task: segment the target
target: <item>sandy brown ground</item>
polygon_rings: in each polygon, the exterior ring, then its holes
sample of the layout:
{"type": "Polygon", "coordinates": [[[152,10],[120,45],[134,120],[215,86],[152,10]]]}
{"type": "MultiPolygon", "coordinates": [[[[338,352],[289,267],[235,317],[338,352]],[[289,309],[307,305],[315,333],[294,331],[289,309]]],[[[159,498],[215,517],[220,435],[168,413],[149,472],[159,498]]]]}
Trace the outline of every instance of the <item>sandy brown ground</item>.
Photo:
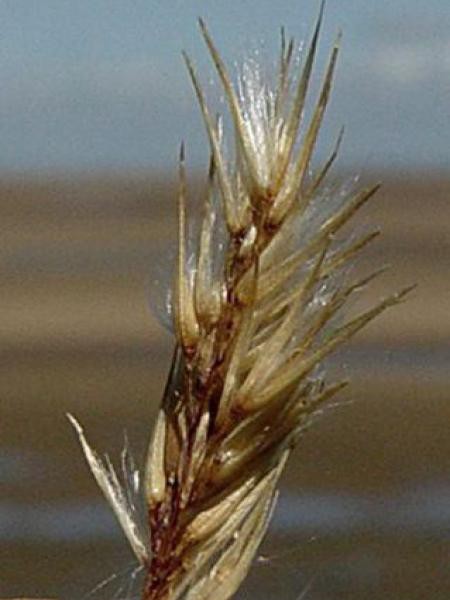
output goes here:
{"type": "MultiPolygon", "coordinates": [[[[12,476],[2,477],[0,502],[13,503],[27,514],[28,507],[100,500],[64,415],[69,411],[77,414],[97,448],[118,456],[125,427],[140,458],[144,452],[150,424],[160,398],[171,350],[171,338],[149,312],[148,299],[157,267],[169,260],[173,247],[175,207],[172,183],[161,177],[62,178],[23,181],[18,178],[0,182],[0,445],[0,459],[16,461],[12,476]],[[33,469],[35,459],[45,467],[33,469]]],[[[420,483],[450,481],[450,415],[448,363],[450,356],[450,181],[438,176],[418,176],[401,179],[387,179],[381,192],[360,218],[361,226],[374,223],[384,232],[357,267],[364,271],[388,262],[393,267],[365,297],[364,304],[414,281],[420,285],[411,299],[370,326],[331,366],[350,374],[354,384],[343,400],[353,400],[326,415],[306,436],[285,478],[285,489],[387,494],[420,483]]],[[[294,543],[301,551],[289,561],[291,575],[284,578],[294,599],[311,574],[317,579],[309,598],[410,600],[450,598],[450,537],[386,535],[373,531],[363,534],[324,535],[313,545],[296,533],[296,541],[273,538],[277,552],[294,543]],[[376,573],[370,581],[349,575],[348,566],[357,563],[363,554],[376,573]]],[[[0,537],[0,593],[7,596],[78,594],[131,560],[119,538],[52,543],[35,538],[17,541],[0,537]]],[[[279,560],[257,569],[252,580],[255,589],[280,593],[279,560]]]]}

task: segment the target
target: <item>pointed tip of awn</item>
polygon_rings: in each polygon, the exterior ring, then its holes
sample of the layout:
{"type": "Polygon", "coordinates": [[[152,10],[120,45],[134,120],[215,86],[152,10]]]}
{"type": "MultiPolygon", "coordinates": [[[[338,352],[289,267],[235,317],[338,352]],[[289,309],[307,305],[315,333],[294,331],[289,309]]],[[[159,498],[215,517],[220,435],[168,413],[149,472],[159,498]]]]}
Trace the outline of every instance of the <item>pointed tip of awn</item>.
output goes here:
{"type": "Polygon", "coordinates": [[[83,430],[80,424],[74,416],[70,413],[66,413],[66,416],[69,421],[74,428],[76,432],[79,436],[83,434],[83,430]]]}

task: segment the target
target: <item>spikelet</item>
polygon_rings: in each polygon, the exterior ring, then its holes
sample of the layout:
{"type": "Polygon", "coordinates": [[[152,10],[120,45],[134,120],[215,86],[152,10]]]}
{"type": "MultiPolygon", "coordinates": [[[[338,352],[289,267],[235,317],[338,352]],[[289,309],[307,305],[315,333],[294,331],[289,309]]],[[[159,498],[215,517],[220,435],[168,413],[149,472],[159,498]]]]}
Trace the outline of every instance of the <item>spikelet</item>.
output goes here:
{"type": "MultiPolygon", "coordinates": [[[[145,472],[145,487],[150,533],[150,551],[135,537],[135,528],[122,516],[123,508],[115,509],[132,545],[147,570],[142,600],[230,599],[246,575],[268,523],[284,465],[311,416],[348,382],[327,383],[316,373],[323,359],[388,307],[398,304],[410,289],[388,297],[369,310],[343,322],[337,319],[349,297],[370,282],[379,272],[353,282],[343,277],[343,270],[378,232],[338,245],[335,236],[378,189],[378,185],[349,194],[336,193],[335,197],[323,190],[323,180],[335,160],[342,137],[342,131],[328,161],[311,176],[311,159],[329,98],[339,50],[340,34],[332,48],[322,85],[308,124],[302,121],[323,18],[323,5],[299,75],[295,71],[295,42],[282,35],[281,53],[275,88],[270,87],[254,64],[247,66],[235,87],[205,24],[200,19],[200,29],[225,94],[233,126],[235,155],[232,161],[226,159],[221,121],[212,116],[192,60],[184,55],[208,135],[211,154],[207,189],[194,268],[186,248],[186,180],[182,145],[179,169],[179,244],[176,282],[173,289],[176,343],[170,375],[150,445],[145,472]]],[[[109,492],[97,464],[87,456],[95,475],[113,505],[118,494],[109,492]]]]}

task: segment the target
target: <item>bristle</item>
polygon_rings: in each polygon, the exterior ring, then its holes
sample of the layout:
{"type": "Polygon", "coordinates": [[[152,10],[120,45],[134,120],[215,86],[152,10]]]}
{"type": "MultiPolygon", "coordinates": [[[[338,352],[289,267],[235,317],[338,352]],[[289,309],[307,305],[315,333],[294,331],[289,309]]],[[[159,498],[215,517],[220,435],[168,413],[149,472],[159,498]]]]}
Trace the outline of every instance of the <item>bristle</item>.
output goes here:
{"type": "Polygon", "coordinates": [[[308,169],[328,102],[339,49],[340,37],[338,39],[333,49],[323,83],[319,98],[312,117],[298,156],[289,171],[285,173],[285,179],[281,187],[280,192],[274,204],[271,214],[271,220],[275,223],[281,223],[296,200],[302,200],[302,210],[305,206],[310,197],[306,194],[300,197],[303,187],[304,179],[308,169]]]}
{"type": "Polygon", "coordinates": [[[243,155],[245,162],[251,176],[254,185],[258,186],[258,178],[257,169],[253,157],[252,149],[248,137],[246,128],[237,96],[232,84],[224,63],[221,58],[209,33],[203,20],[199,18],[199,23],[202,34],[222,83],[236,131],[236,137],[243,155]]]}
{"type": "Polygon", "coordinates": [[[323,165],[318,171],[315,175],[312,182],[304,194],[308,198],[312,198],[317,191],[336,160],[338,156],[344,135],[345,131],[345,127],[341,127],[339,133],[332,151],[330,155],[323,165]]]}
{"type": "Polygon", "coordinates": [[[235,204],[236,200],[225,165],[225,161],[220,146],[220,140],[215,126],[209,111],[200,85],[197,78],[194,68],[190,59],[186,53],[182,53],[195,90],[210,142],[211,150],[213,156],[221,193],[227,225],[232,233],[239,230],[239,225],[235,211],[235,204]]]}
{"type": "Polygon", "coordinates": [[[359,238],[354,242],[348,246],[336,252],[326,263],[322,271],[322,276],[327,276],[348,262],[354,259],[355,255],[379,236],[381,232],[376,230],[359,238]]]}
{"type": "Polygon", "coordinates": [[[355,196],[349,200],[343,208],[327,220],[322,226],[319,233],[322,235],[330,235],[336,233],[336,231],[348,222],[351,218],[379,189],[381,185],[378,183],[355,194],[355,196]]]}
{"type": "Polygon", "coordinates": [[[298,284],[284,291],[281,285],[282,292],[277,294],[261,307],[260,311],[265,316],[261,319],[262,323],[272,321],[275,315],[285,308],[293,303],[299,303],[305,301],[315,285],[325,276],[323,269],[323,264],[329,248],[330,240],[326,239],[321,250],[319,250],[308,273],[305,278],[298,284]]]}
{"type": "Polygon", "coordinates": [[[310,162],[326,108],[328,103],[336,64],[339,51],[340,37],[339,37],[333,49],[318,101],[313,114],[309,127],[302,145],[302,149],[297,162],[294,166],[293,171],[295,179],[298,180],[299,189],[301,189],[307,168],[310,162]]]}
{"type": "Polygon", "coordinates": [[[322,2],[312,38],[307,54],[305,64],[298,82],[297,88],[294,96],[291,113],[287,119],[284,131],[285,146],[283,159],[280,166],[278,185],[284,184],[284,179],[291,156],[294,145],[296,140],[301,118],[303,113],[313,67],[317,49],[318,41],[323,19],[324,9],[324,3],[322,2]]]}
{"type": "Polygon", "coordinates": [[[280,63],[279,70],[274,109],[274,113],[276,118],[282,117],[282,113],[285,108],[286,99],[289,86],[289,71],[294,49],[294,44],[295,42],[293,38],[290,39],[286,48],[286,39],[284,26],[281,29],[281,44],[280,63]]]}

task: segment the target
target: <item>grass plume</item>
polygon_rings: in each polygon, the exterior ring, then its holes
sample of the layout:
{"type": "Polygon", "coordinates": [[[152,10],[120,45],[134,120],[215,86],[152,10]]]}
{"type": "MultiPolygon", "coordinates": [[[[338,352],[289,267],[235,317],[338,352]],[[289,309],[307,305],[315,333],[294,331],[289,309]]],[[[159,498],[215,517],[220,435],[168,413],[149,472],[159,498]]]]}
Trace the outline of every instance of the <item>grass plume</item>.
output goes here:
{"type": "Polygon", "coordinates": [[[233,125],[235,154],[232,162],[225,157],[223,123],[211,113],[193,62],[184,56],[209,139],[211,157],[197,251],[192,258],[187,247],[185,149],[181,145],[179,167],[177,276],[173,291],[176,341],[172,367],[149,447],[143,487],[147,504],[150,540],[137,528],[113,467],[103,464],[90,448],[79,425],[73,420],[94,475],[116,514],[139,561],[146,571],[142,600],[225,600],[233,596],[245,577],[266,530],[275,500],[278,481],[290,454],[310,418],[324,403],[344,388],[347,381],[327,383],[317,370],[325,358],[384,310],[402,301],[409,289],[388,297],[366,312],[335,323],[349,299],[376,276],[378,272],[353,282],[342,275],[357,253],[377,236],[377,231],[342,245],[335,237],[377,190],[378,185],[349,194],[335,197],[323,189],[323,182],[336,157],[343,133],[325,164],[315,173],[311,173],[311,160],[329,99],[340,47],[340,34],[332,48],[319,94],[309,122],[304,124],[304,113],[323,17],[323,5],[299,74],[293,56],[297,45],[282,32],[281,49],[275,87],[271,87],[254,64],[244,69],[236,87],[204,22],[200,19],[200,30],[222,86],[233,125]]]}

